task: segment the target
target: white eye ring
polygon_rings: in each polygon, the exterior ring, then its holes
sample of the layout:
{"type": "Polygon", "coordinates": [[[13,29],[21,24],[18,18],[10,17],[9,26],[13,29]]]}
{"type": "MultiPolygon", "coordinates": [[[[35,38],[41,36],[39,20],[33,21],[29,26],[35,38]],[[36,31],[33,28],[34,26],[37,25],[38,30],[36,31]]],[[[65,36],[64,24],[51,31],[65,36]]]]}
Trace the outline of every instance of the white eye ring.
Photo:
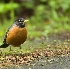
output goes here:
{"type": "Polygon", "coordinates": [[[19,21],[21,21],[20,19],[19,21]]]}

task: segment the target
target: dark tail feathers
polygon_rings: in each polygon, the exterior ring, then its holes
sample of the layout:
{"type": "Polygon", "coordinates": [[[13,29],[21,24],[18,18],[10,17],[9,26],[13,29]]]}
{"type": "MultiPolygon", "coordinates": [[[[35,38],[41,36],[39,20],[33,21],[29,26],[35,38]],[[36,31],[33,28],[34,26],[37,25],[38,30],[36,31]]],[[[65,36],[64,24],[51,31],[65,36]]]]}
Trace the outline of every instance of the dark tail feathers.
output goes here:
{"type": "Polygon", "coordinates": [[[9,44],[5,43],[1,45],[0,48],[5,48],[9,46],[9,44]]]}

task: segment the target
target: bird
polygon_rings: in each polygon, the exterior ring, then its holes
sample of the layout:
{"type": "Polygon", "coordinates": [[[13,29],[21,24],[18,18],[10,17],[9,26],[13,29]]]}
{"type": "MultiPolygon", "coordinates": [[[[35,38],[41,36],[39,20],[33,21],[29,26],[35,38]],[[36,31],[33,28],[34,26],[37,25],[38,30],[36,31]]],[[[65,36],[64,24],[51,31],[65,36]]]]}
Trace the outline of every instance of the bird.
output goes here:
{"type": "MultiPolygon", "coordinates": [[[[3,43],[0,47],[1,48],[5,48],[9,46],[10,45],[14,46],[15,47],[20,47],[21,49],[21,44],[22,44],[26,41],[27,37],[27,30],[25,24],[27,21],[30,21],[23,18],[18,18],[9,28],[6,33],[5,38],[4,37],[3,43]]],[[[10,49],[11,51],[11,48],[10,49]]]]}

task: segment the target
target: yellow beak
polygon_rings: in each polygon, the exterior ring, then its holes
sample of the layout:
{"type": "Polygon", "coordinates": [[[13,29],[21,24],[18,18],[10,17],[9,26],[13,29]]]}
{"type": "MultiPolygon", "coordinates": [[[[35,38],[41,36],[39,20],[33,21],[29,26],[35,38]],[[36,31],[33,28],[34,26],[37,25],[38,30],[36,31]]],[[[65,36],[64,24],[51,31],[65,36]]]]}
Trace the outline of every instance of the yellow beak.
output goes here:
{"type": "Polygon", "coordinates": [[[24,20],[24,22],[28,22],[30,20],[24,20]]]}

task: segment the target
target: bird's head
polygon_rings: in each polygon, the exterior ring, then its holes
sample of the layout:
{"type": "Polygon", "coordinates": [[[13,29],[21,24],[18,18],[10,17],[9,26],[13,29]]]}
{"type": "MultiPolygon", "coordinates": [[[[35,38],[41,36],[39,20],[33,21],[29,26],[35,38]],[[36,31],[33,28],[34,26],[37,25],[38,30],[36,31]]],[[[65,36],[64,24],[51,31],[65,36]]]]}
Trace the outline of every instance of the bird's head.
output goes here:
{"type": "Polygon", "coordinates": [[[22,18],[18,18],[20,19],[17,19],[15,24],[20,27],[23,28],[21,27],[25,27],[25,24],[28,20],[22,18]]]}

